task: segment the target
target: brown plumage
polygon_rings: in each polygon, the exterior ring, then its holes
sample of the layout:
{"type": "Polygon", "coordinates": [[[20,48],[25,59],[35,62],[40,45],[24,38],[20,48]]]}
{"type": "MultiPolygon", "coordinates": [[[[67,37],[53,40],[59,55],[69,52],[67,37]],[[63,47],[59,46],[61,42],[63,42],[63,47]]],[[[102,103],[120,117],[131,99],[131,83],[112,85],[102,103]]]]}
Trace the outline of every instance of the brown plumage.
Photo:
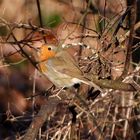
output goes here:
{"type": "Polygon", "coordinates": [[[92,86],[96,88],[101,91],[103,90],[98,86],[85,77],[84,73],[82,72],[74,59],[66,50],[58,50],[58,48],[52,45],[50,45],[44,44],[40,49],[39,58],[40,62],[39,65],[41,70],[43,74],[45,74],[52,83],[58,87],[68,87],[72,86],[77,83],[84,83],[92,86]]]}

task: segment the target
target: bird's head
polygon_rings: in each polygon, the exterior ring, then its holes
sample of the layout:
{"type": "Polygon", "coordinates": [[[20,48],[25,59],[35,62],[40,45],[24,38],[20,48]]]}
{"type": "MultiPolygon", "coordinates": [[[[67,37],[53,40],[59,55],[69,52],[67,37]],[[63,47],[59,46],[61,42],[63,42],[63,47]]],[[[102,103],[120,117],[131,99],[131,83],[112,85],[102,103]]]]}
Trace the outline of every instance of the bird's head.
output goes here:
{"type": "Polygon", "coordinates": [[[49,44],[45,44],[41,46],[39,52],[39,61],[42,62],[54,57],[56,55],[57,47],[55,45],[49,44]]]}

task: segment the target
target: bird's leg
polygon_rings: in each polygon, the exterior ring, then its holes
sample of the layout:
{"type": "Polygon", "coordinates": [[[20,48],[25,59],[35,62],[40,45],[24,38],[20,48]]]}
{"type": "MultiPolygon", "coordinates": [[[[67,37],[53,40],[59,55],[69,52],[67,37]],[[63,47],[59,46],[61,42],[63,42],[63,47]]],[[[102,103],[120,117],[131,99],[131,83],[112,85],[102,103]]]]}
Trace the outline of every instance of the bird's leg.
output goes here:
{"type": "Polygon", "coordinates": [[[65,87],[63,87],[59,90],[58,91],[56,94],[49,96],[52,97],[56,97],[61,100],[61,97],[58,95],[60,94],[62,90],[64,90],[65,87]]]}

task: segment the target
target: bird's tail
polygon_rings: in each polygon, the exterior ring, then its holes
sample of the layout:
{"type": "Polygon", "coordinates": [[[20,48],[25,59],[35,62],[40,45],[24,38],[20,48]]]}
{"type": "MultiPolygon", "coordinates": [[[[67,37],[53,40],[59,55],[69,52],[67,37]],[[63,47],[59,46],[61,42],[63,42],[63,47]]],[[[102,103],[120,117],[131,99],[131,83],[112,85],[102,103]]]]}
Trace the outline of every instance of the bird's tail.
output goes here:
{"type": "Polygon", "coordinates": [[[97,85],[91,81],[87,80],[82,80],[82,82],[93,87],[98,90],[102,92],[104,91],[97,85]]]}

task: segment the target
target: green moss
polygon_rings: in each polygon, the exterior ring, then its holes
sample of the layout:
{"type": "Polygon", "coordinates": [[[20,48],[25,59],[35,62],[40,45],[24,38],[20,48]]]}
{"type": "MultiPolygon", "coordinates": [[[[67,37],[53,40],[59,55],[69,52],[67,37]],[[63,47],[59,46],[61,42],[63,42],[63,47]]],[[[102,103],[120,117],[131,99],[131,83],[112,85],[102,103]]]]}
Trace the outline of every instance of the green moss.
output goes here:
{"type": "Polygon", "coordinates": [[[47,16],[43,16],[43,26],[50,27],[48,28],[53,28],[57,26],[61,23],[61,16],[60,15],[56,13],[53,13],[47,16]]]}
{"type": "Polygon", "coordinates": [[[0,25],[0,36],[6,36],[8,34],[8,30],[6,26],[4,25],[0,25]]]}
{"type": "Polygon", "coordinates": [[[15,68],[19,70],[21,70],[25,68],[26,68],[29,63],[26,59],[23,59],[17,62],[14,61],[14,62],[10,59],[9,58],[5,58],[5,63],[10,65],[11,68],[15,68]]]}

